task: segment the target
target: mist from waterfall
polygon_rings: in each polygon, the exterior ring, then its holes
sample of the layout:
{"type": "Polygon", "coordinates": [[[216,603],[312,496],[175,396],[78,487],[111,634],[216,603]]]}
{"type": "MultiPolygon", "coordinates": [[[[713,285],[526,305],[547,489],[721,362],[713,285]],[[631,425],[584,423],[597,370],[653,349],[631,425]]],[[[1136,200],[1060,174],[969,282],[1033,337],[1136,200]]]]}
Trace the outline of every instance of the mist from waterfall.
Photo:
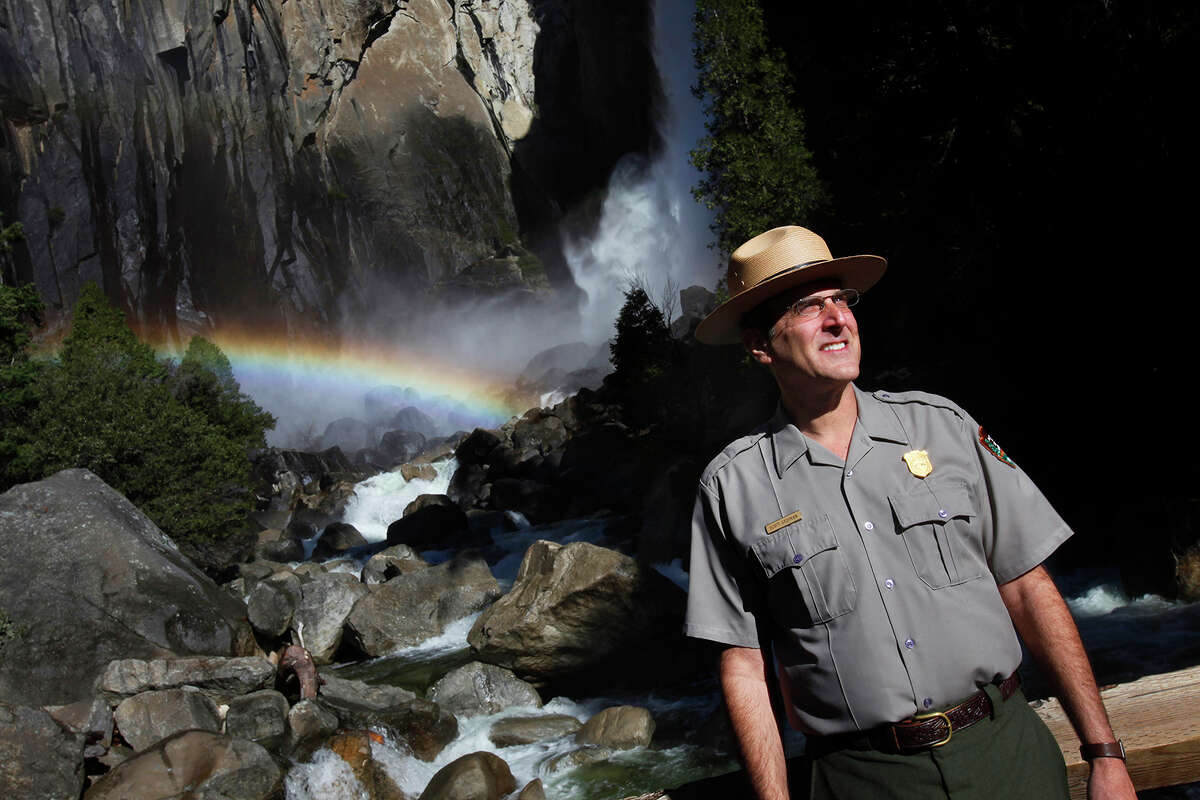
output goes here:
{"type": "Polygon", "coordinates": [[[655,56],[664,94],[660,131],[664,146],[649,164],[638,156],[625,156],[611,175],[597,230],[590,239],[563,241],[567,262],[575,282],[588,294],[580,312],[581,339],[598,343],[612,337],[613,322],[623,302],[623,293],[633,281],[642,286],[656,303],[678,303],[678,291],[696,283],[711,288],[720,274],[716,254],[709,246],[714,237],[709,229],[713,214],[693,199],[691,191],[701,177],[689,161],[689,152],[704,134],[704,115],[700,102],[690,91],[697,80],[692,55],[693,0],[657,0],[654,9],[655,56]]]}

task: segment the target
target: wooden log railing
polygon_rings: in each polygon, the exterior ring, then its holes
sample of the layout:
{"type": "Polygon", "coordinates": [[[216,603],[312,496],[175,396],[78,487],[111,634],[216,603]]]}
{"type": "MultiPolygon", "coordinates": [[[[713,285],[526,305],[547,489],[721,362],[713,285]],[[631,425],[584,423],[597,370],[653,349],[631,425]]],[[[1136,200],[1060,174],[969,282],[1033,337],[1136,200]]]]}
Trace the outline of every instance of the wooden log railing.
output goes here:
{"type": "MultiPolygon", "coordinates": [[[[1126,746],[1128,767],[1136,789],[1140,791],[1200,781],[1200,666],[1169,673],[1149,676],[1127,683],[1103,688],[1102,695],[1114,730],[1126,746]]],[[[1058,701],[1051,699],[1031,703],[1057,739],[1067,765],[1069,787],[1072,800],[1085,799],[1089,767],[1080,757],[1078,740],[1058,701]]],[[[687,784],[676,789],[654,792],[625,800],[710,800],[751,797],[743,773],[736,772],[687,784]]],[[[788,768],[793,800],[807,799],[808,762],[802,756],[789,760],[788,768]]]]}

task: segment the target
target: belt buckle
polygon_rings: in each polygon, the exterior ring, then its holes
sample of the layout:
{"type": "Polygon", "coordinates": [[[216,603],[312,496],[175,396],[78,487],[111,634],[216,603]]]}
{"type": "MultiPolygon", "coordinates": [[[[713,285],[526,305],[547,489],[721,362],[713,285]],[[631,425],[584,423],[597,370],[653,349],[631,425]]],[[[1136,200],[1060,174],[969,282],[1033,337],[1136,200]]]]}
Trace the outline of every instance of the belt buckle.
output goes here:
{"type": "MultiPolygon", "coordinates": [[[[936,711],[916,714],[913,715],[912,719],[915,723],[930,719],[940,718],[945,721],[946,727],[946,734],[944,738],[936,742],[923,745],[921,749],[927,748],[931,749],[943,746],[951,740],[953,731],[953,727],[949,718],[945,712],[936,711]]],[[[898,738],[896,746],[900,749],[898,738]]],[[[893,736],[895,739],[895,733],[893,730],[893,736]]]]}

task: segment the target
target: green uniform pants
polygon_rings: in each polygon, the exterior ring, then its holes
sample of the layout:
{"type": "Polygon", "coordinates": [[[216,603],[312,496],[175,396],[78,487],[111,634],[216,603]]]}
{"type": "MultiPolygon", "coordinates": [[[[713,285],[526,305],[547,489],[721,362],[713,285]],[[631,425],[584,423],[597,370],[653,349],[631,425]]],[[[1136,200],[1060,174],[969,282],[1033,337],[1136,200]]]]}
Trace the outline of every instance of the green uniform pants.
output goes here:
{"type": "Polygon", "coordinates": [[[1001,800],[1068,800],[1066,770],[1061,751],[1051,733],[1019,691],[1003,702],[994,686],[985,687],[993,703],[993,715],[954,735],[946,745],[910,755],[893,755],[871,750],[840,750],[813,760],[811,800],[878,800],[885,797],[900,800],[1001,800]]]}

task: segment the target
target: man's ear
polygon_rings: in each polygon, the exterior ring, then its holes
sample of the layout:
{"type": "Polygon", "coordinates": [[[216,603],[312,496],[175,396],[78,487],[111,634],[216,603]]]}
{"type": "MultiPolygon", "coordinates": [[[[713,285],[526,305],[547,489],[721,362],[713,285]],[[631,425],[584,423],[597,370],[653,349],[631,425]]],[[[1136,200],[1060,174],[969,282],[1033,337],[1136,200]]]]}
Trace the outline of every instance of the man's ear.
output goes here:
{"type": "Polygon", "coordinates": [[[742,329],[742,338],[743,344],[750,356],[760,364],[769,365],[772,361],[767,331],[755,328],[742,329]]]}

